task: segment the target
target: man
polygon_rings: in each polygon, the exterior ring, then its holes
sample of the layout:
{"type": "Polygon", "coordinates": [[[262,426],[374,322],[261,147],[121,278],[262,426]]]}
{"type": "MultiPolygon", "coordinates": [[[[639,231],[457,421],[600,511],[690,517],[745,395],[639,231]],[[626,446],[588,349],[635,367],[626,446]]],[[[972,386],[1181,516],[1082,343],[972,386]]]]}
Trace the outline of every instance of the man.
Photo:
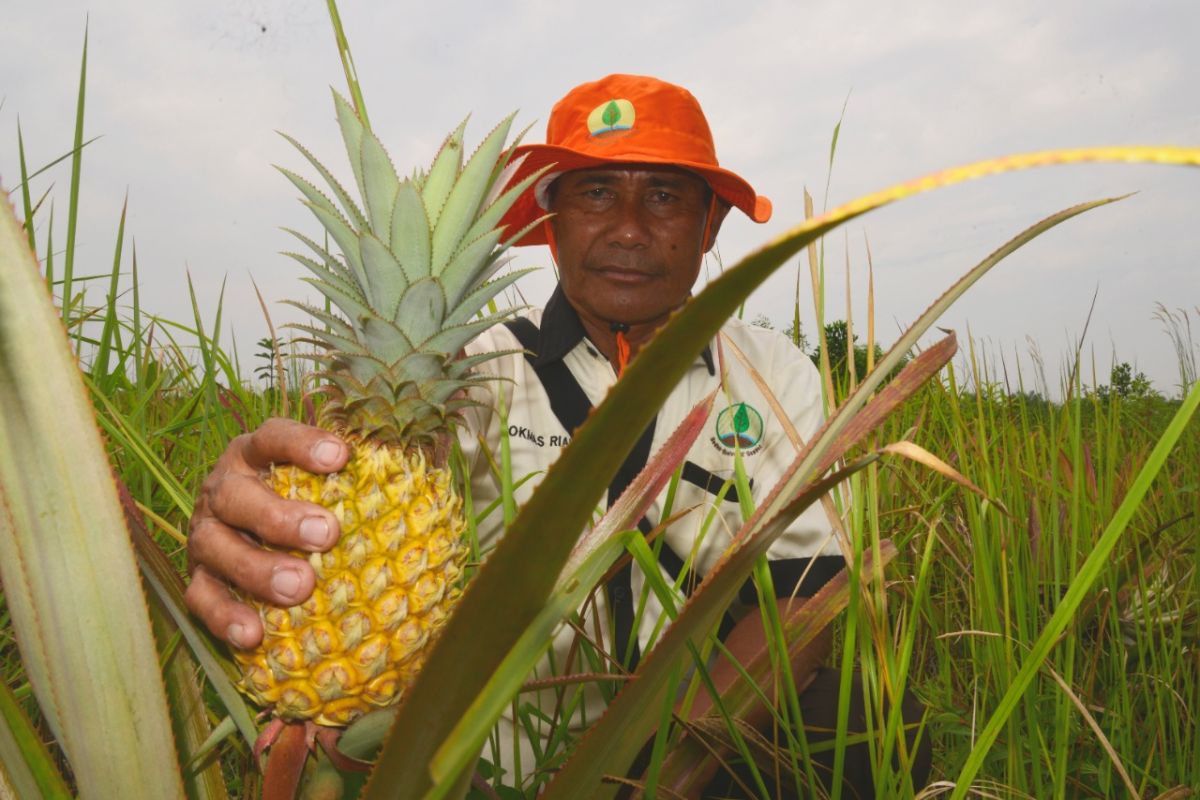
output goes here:
{"type": "MultiPolygon", "coordinates": [[[[555,106],[549,120],[546,145],[523,145],[516,154],[525,158],[514,182],[546,165],[554,165],[507,215],[503,223],[515,232],[552,213],[524,236],[519,245],[549,244],[561,282],[543,310],[484,334],[468,351],[528,351],[489,361],[485,369],[499,377],[487,406],[467,413],[461,443],[470,471],[476,509],[498,496],[499,489],[478,443],[497,452],[502,434],[509,438],[513,478],[540,474],[553,462],[591,406],[597,405],[628,363],[687,298],[728,211],[735,207],[757,222],[768,220],[772,206],[744,180],[718,165],[709,127],[697,101],[684,89],[649,77],[615,75],[575,88],[555,106]],[[503,429],[496,405],[506,409],[503,429]]],[[[722,393],[708,430],[689,451],[671,511],[694,509],[664,532],[660,571],[687,589],[712,567],[742,522],[739,501],[732,479],[735,450],[740,450],[755,496],[770,490],[796,453],[789,431],[807,440],[822,423],[818,377],[809,359],[778,334],[729,321],[715,344],[706,348],[658,413],[609,489],[610,503],[694,405],[716,388],[722,393]],[[770,387],[768,398],[755,373],[770,387]]],[[[313,575],[305,560],[248,546],[238,531],[249,531],[269,544],[311,551],[325,550],[337,540],[337,522],[324,510],[280,498],[264,486],[259,473],[273,463],[292,462],[315,472],[335,471],[347,460],[347,447],[326,432],[277,419],[232,443],[205,483],[193,522],[189,550],[194,568],[186,601],[214,633],[240,648],[256,645],[262,633],[257,614],[228,595],[226,581],[279,606],[301,603],[312,591],[313,575]]],[[[815,506],[794,522],[768,553],[776,594],[785,608],[791,597],[808,597],[843,565],[824,513],[815,506]]],[[[627,568],[616,575],[599,601],[601,616],[613,620],[605,645],[625,664],[633,663],[661,631],[662,610],[640,571],[627,568]]],[[[723,630],[733,654],[750,652],[765,636],[758,615],[744,612],[757,601],[750,586],[723,630]]],[[[555,669],[582,673],[576,637],[566,628],[553,649],[555,669]]],[[[479,525],[480,547],[485,551],[502,532],[496,513],[479,525]]],[[[589,689],[579,699],[582,718],[595,719],[601,698],[589,689]]],[[[647,532],[664,517],[663,498],[657,499],[640,525],[647,532]]],[[[734,668],[722,661],[713,667],[718,687],[734,679],[734,668]]],[[[514,754],[504,742],[497,756],[511,770],[514,754]]],[[[860,791],[870,792],[870,774],[851,778],[860,791]]],[[[531,493],[537,477],[516,489],[519,503],[531,493]]],[[[807,694],[825,702],[831,693],[807,694]]]]}

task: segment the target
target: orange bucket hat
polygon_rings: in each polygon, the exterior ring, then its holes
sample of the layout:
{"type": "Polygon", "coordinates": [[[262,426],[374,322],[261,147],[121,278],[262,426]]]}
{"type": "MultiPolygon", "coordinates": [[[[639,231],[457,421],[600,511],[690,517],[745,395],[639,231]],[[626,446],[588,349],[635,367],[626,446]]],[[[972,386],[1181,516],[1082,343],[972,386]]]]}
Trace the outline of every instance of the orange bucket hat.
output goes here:
{"type": "MultiPolygon", "coordinates": [[[[552,108],[547,127],[546,144],[521,145],[515,149],[514,158],[525,157],[509,185],[513,185],[545,166],[551,169],[520,197],[501,221],[509,231],[517,232],[547,213],[546,187],[563,172],[612,164],[659,164],[677,166],[699,174],[721,200],[739,209],[756,222],[767,222],[773,210],[769,199],[756,193],[749,183],[734,173],[719,166],[709,125],[697,100],[686,89],[651,77],[616,74],[574,88],[552,108]]],[[[519,246],[547,244],[546,225],[539,225],[515,243],[519,246]]]]}

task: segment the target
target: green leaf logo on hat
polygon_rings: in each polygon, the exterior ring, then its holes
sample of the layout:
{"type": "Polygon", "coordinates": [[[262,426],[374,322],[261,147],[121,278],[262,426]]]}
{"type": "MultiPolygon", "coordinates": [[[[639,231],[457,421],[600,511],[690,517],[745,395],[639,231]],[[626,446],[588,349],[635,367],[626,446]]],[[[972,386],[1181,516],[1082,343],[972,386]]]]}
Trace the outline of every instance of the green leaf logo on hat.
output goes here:
{"type": "Polygon", "coordinates": [[[630,130],[633,126],[635,119],[635,111],[631,102],[625,99],[611,99],[597,106],[588,116],[587,123],[589,131],[592,136],[597,136],[616,131],[630,130]]]}

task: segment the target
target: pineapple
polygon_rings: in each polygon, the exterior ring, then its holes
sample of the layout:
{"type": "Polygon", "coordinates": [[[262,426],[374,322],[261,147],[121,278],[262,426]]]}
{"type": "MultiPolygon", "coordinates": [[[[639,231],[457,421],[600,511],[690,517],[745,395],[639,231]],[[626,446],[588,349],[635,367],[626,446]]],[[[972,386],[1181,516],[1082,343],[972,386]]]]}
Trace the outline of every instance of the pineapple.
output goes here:
{"type": "Polygon", "coordinates": [[[341,540],[327,553],[305,554],[318,576],[314,594],[301,606],[282,608],[247,599],[261,615],[266,635],[258,649],[235,653],[242,672],[241,688],[256,702],[272,708],[277,718],[341,727],[371,709],[396,703],[414,679],[457,597],[466,552],[462,503],[445,456],[452,422],[469,402],[464,391],[481,380],[470,368],[498,353],[462,358],[465,343],[507,315],[482,313],[488,302],[527,270],[490,280],[501,264],[501,252],[527,231],[508,236],[496,225],[537,173],[504,191],[516,168],[504,147],[512,117],[502,122],[463,164],[463,123],[447,138],[429,170],[400,180],[378,139],[342,97],[334,93],[337,116],[362,201],[361,208],[310,153],[286,135],[322,176],[342,209],[304,178],[283,169],[340,251],[340,259],[308,237],[291,230],[316,256],[289,253],[315,275],[308,279],[341,314],[301,304],[318,325],[298,325],[316,346],[328,397],[320,411],[319,424],[349,442],[353,454],[343,471],[318,476],[292,466],[274,467],[268,481],[281,496],[315,502],[335,512],[341,525],[341,540]]]}

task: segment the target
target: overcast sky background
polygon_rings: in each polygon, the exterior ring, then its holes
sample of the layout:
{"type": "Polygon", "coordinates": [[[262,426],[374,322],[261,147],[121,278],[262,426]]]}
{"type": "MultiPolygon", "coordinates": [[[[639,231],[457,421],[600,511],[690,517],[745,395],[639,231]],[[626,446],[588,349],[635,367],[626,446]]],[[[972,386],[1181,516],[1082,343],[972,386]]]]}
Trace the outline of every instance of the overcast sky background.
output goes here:
{"type": "MultiPolygon", "coordinates": [[[[541,141],[548,109],[570,86],[614,72],[652,74],[691,88],[710,117],[722,165],[740,173],[774,201],[775,217],[760,227],[732,213],[718,245],[727,265],[803,219],[804,188],[822,205],[832,132],[846,103],[829,192],[829,207],[931,171],[988,157],[1054,147],[1115,144],[1200,144],[1200,3],[1194,2],[859,2],[595,2],[391,3],[342,1],[341,11],[373,123],[401,172],[430,160],[445,133],[470,111],[469,141],[476,142],[502,115],[519,108],[519,123],[534,125],[528,141],[541,141]]],[[[18,183],[17,117],[31,168],[70,150],[84,22],[90,16],[86,137],[102,136],[85,150],[76,274],[108,272],[122,200],[129,193],[128,235],[136,242],[144,310],[189,320],[188,271],[210,323],[224,282],[224,344],[234,338],[248,373],[255,341],[267,333],[250,278],[263,290],[277,323],[296,317],[279,299],[314,295],[300,280],[300,267],[277,253],[294,245],[279,226],[316,226],[272,163],[312,173],[274,130],[290,132],[341,175],[348,175],[328,90],[345,86],[324,4],[315,0],[211,0],[206,3],[50,0],[40,3],[0,0],[0,176],[7,189],[18,183]]],[[[1053,230],[998,266],[943,318],[941,325],[975,337],[993,361],[1003,355],[1012,380],[1019,361],[1030,389],[1038,383],[1028,353],[1037,343],[1053,394],[1096,292],[1095,310],[1085,344],[1086,379],[1094,357],[1104,383],[1112,360],[1132,362],[1168,394],[1178,395],[1177,359],[1154,304],[1188,311],[1200,337],[1200,171],[1156,166],[1094,165],[1002,176],[922,196],[858,219],[826,240],[829,318],[845,316],[845,263],[849,260],[855,319],[866,317],[866,243],[873,258],[878,335],[886,343],[964,272],[1021,229],[1066,206],[1100,197],[1139,192],[1053,230]]],[[[763,313],[784,328],[790,320],[798,262],[792,262],[748,303],[747,318],[763,313]]],[[[70,168],[64,164],[34,182],[35,195],[54,184],[56,249],[63,246],[70,168]]],[[[547,267],[522,286],[530,302],[543,300],[554,283],[547,252],[540,248],[519,251],[515,265],[547,267]]],[[[807,266],[803,268],[800,310],[806,334],[815,330],[807,266]]]]}

